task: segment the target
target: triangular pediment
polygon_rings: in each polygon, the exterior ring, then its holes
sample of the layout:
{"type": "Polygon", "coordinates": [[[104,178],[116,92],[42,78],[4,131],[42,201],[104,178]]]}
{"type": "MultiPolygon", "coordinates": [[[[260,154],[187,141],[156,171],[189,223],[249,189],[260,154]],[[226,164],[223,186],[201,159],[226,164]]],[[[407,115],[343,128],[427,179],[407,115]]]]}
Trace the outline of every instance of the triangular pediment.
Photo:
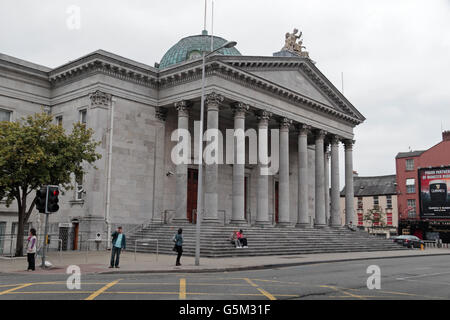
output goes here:
{"type": "Polygon", "coordinates": [[[276,84],[291,90],[297,93],[324,104],[333,107],[335,106],[332,103],[321,91],[314,86],[309,79],[298,70],[265,70],[261,71],[255,70],[248,71],[248,72],[272,82],[276,84]]]}

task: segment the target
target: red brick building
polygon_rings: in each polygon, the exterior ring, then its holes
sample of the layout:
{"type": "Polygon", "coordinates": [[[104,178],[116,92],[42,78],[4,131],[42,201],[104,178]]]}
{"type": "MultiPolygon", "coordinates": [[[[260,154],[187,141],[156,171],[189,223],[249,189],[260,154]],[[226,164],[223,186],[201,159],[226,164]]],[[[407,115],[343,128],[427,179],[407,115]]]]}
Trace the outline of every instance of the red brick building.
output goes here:
{"type": "Polygon", "coordinates": [[[396,170],[398,198],[399,228],[399,234],[414,234],[420,238],[432,240],[437,236],[445,242],[450,242],[450,217],[441,217],[436,218],[430,217],[424,217],[424,213],[421,207],[420,186],[419,170],[421,172],[427,168],[435,170],[442,168],[450,168],[450,131],[444,131],[442,135],[443,139],[439,143],[427,150],[419,151],[405,152],[399,153],[396,157],[396,170]]]}

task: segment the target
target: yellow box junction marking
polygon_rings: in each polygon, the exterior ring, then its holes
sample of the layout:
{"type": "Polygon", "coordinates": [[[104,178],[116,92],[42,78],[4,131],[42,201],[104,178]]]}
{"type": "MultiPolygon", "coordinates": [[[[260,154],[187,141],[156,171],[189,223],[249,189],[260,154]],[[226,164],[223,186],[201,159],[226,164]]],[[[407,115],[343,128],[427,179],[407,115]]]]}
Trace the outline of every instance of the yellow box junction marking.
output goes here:
{"type": "Polygon", "coordinates": [[[0,292],[0,295],[4,295],[17,290],[33,285],[33,283],[26,283],[28,284],[24,284],[7,290],[0,292]]]}
{"type": "Polygon", "coordinates": [[[92,300],[94,299],[101,294],[111,287],[118,283],[121,279],[114,281],[110,283],[109,283],[103,287],[92,294],[87,298],[84,300],[92,300]]]}

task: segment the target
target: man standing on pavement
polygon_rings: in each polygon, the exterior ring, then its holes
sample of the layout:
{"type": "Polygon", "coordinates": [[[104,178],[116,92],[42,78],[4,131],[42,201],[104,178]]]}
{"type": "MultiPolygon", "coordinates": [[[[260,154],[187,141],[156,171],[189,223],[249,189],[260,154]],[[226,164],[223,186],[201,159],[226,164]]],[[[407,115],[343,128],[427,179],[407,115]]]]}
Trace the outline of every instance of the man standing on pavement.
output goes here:
{"type": "Polygon", "coordinates": [[[122,232],[122,227],[118,227],[116,231],[112,234],[112,246],[111,253],[112,251],[111,258],[110,267],[108,268],[119,268],[119,266],[120,254],[122,249],[126,250],[126,238],[124,234],[122,232]]]}

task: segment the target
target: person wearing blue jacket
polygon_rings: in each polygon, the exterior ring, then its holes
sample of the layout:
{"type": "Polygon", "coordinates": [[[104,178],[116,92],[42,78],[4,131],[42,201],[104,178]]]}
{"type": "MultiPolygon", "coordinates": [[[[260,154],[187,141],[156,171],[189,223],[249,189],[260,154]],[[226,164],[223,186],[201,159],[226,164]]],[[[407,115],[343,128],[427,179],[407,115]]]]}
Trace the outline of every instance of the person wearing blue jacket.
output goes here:
{"type": "Polygon", "coordinates": [[[182,245],[183,247],[183,241],[184,241],[182,233],[182,229],[180,228],[175,236],[174,235],[173,241],[175,242],[174,251],[178,252],[177,253],[176,267],[177,266],[181,266],[180,259],[182,255],[183,250],[182,245]]]}
{"type": "Polygon", "coordinates": [[[116,231],[112,234],[112,243],[110,267],[108,268],[119,268],[119,264],[121,251],[126,249],[126,238],[124,233],[123,235],[122,227],[118,227],[116,231]]]}

